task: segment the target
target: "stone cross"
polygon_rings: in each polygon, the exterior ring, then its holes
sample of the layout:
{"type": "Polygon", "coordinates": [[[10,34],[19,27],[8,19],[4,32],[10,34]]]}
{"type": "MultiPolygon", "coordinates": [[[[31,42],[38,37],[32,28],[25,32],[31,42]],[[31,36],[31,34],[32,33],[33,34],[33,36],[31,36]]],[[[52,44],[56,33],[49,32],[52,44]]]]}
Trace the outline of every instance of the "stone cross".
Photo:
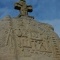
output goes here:
{"type": "Polygon", "coordinates": [[[20,15],[18,16],[28,16],[28,12],[32,12],[32,6],[31,5],[27,5],[25,0],[20,0],[19,2],[15,3],[15,9],[19,10],[20,11],[20,15]]]}

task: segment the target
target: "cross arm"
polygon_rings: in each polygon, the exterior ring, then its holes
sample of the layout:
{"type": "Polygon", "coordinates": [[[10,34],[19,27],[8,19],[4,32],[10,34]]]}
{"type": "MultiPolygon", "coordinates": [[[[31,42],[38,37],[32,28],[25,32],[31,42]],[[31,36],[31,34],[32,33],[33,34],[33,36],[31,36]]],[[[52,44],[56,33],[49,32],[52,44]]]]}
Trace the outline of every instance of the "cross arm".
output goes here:
{"type": "Polygon", "coordinates": [[[21,8],[21,5],[19,3],[15,3],[15,7],[14,8],[18,10],[22,9],[21,8]]]}
{"type": "Polygon", "coordinates": [[[30,5],[27,6],[28,12],[32,12],[33,10],[32,6],[30,5]]]}

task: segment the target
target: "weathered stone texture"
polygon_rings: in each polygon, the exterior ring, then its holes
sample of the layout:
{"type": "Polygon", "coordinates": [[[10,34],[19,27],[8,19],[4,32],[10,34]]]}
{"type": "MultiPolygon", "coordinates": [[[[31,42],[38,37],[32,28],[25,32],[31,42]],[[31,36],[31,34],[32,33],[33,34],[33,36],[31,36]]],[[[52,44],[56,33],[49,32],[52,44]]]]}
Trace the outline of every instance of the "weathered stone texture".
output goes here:
{"type": "Polygon", "coordinates": [[[54,29],[51,25],[43,23],[40,23],[29,17],[24,16],[23,18],[23,16],[19,18],[13,18],[7,17],[0,21],[0,60],[60,60],[60,49],[59,42],[60,44],[59,40],[60,40],[58,36],[54,31],[54,29]]]}

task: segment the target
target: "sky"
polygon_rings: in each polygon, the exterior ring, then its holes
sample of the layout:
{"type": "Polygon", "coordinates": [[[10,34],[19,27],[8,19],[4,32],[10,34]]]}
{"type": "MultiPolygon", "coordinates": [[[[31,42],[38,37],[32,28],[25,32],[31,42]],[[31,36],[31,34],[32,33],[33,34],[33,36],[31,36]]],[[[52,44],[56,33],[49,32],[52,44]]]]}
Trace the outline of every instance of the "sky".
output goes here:
{"type": "MultiPolygon", "coordinates": [[[[26,1],[28,5],[32,5],[33,9],[33,12],[31,13],[29,13],[29,15],[34,16],[35,20],[37,20],[37,21],[51,24],[54,28],[56,33],[60,36],[60,0],[26,0],[26,1]]],[[[14,9],[14,3],[18,2],[20,0],[0,0],[0,19],[4,18],[6,15],[10,15],[11,17],[15,17],[19,15],[19,11],[14,9]]]]}

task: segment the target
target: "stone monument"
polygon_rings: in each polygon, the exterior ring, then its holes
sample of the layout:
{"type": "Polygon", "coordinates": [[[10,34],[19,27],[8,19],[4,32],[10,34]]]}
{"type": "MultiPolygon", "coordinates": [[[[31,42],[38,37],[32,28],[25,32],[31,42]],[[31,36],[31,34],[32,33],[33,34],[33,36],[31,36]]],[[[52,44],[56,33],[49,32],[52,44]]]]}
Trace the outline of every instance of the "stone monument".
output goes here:
{"type": "Polygon", "coordinates": [[[60,60],[60,39],[58,35],[54,32],[54,28],[50,25],[45,23],[38,22],[32,18],[33,17],[28,16],[28,12],[32,12],[32,6],[28,5],[26,5],[26,1],[25,0],[21,0],[21,1],[15,4],[15,9],[20,10],[20,14],[19,16],[15,18],[11,18],[10,16],[7,16],[1,20],[0,21],[0,60],[60,60]]]}

